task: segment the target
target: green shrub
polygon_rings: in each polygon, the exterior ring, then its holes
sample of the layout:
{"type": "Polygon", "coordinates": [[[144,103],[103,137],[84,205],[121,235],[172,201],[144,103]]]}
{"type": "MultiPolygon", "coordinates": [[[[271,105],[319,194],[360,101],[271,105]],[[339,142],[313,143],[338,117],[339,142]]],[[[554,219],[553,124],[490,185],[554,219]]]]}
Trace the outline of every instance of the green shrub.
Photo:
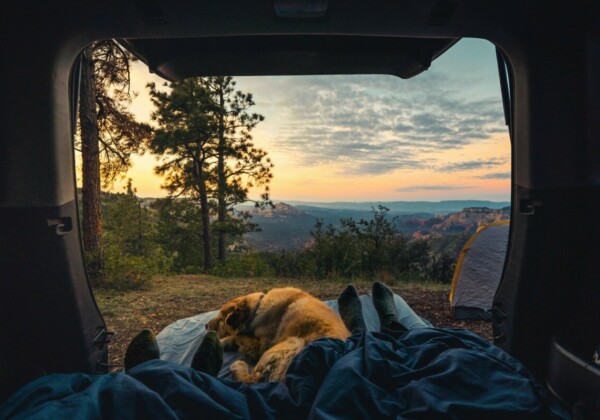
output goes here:
{"type": "Polygon", "coordinates": [[[128,290],[141,289],[150,286],[153,276],[157,274],[168,274],[172,262],[170,258],[165,255],[161,248],[156,247],[150,251],[144,256],[126,255],[118,245],[108,244],[104,250],[104,259],[102,273],[103,281],[96,286],[119,290],[128,290]]]}
{"type": "Polygon", "coordinates": [[[151,284],[152,274],[150,270],[146,267],[140,257],[125,257],[118,260],[107,262],[105,269],[105,280],[102,286],[106,288],[121,290],[136,290],[146,288],[151,284]]]}
{"type": "Polygon", "coordinates": [[[305,250],[303,251],[297,251],[276,253],[272,252],[264,252],[260,254],[261,258],[269,265],[277,277],[290,278],[313,278],[317,277],[318,268],[314,253],[305,250]]]}
{"type": "Polygon", "coordinates": [[[243,254],[241,255],[232,255],[229,259],[224,262],[220,261],[212,268],[211,274],[221,277],[271,277],[275,275],[275,271],[271,267],[260,254],[243,254]]]}
{"type": "Polygon", "coordinates": [[[202,266],[198,265],[187,265],[186,267],[180,268],[175,267],[175,272],[178,274],[200,274],[204,273],[204,269],[202,266]]]}

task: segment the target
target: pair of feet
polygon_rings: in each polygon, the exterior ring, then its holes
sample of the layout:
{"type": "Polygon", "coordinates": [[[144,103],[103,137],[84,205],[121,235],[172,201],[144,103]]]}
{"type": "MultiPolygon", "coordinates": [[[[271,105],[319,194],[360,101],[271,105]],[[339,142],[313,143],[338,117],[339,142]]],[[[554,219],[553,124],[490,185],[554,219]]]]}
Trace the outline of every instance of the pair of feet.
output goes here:
{"type": "MultiPolygon", "coordinates": [[[[399,321],[392,291],[383,283],[375,282],[372,287],[372,300],[378,314],[382,331],[394,333],[401,333],[407,330],[399,321]]],[[[215,331],[207,331],[193,358],[191,367],[196,370],[207,373],[213,376],[217,376],[223,364],[223,348],[215,331]]],[[[132,339],[126,351],[124,360],[125,372],[146,361],[160,358],[160,351],[154,334],[149,330],[144,330],[132,339]]],[[[366,330],[366,326],[363,318],[362,307],[356,288],[352,285],[348,285],[338,298],[338,304],[340,315],[346,326],[353,333],[366,330]]]]}
{"type": "MultiPolygon", "coordinates": [[[[208,374],[213,376],[217,376],[223,364],[223,356],[224,352],[220,341],[215,331],[207,331],[200,345],[194,355],[191,366],[194,369],[208,374]]],[[[152,331],[148,330],[144,330],[135,336],[128,346],[125,354],[124,361],[125,372],[138,365],[147,361],[160,358],[160,352],[156,338],[152,331]]]]}
{"type": "MultiPolygon", "coordinates": [[[[393,333],[401,333],[406,331],[406,328],[400,323],[394,300],[393,293],[386,285],[380,282],[374,282],[372,286],[372,300],[380,321],[380,330],[393,333]]],[[[356,288],[352,285],[348,285],[338,298],[338,308],[341,317],[349,331],[353,333],[366,330],[366,326],[363,318],[362,307],[356,288]]]]}

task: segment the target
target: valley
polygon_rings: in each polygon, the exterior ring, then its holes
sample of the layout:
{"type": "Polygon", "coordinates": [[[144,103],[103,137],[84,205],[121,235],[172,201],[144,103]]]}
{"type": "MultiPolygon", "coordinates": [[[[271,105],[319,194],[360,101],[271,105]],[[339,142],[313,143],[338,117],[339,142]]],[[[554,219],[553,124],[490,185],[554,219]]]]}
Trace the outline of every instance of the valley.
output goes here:
{"type": "MultiPolygon", "coordinates": [[[[317,203],[295,202],[288,203],[277,202],[274,208],[258,209],[240,206],[239,209],[250,212],[253,222],[260,226],[260,231],[245,234],[245,240],[257,251],[276,251],[301,249],[311,243],[311,232],[317,220],[322,220],[324,225],[338,226],[340,219],[369,220],[373,215],[373,210],[379,203],[317,203]]],[[[462,234],[471,235],[479,225],[510,219],[510,203],[473,200],[457,200],[455,201],[429,202],[400,202],[380,203],[390,209],[387,217],[394,218],[397,229],[415,239],[428,238],[435,238],[448,235],[462,234]]]]}

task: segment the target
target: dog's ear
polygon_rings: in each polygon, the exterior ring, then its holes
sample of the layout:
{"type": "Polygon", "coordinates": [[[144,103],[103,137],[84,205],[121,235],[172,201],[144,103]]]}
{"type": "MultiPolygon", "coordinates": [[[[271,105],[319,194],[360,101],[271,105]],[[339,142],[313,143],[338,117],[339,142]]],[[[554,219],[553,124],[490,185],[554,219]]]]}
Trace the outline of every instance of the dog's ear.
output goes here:
{"type": "Polygon", "coordinates": [[[231,313],[226,316],[225,323],[233,328],[237,328],[248,320],[250,315],[250,311],[248,306],[244,304],[239,304],[241,305],[237,305],[231,313]]]}

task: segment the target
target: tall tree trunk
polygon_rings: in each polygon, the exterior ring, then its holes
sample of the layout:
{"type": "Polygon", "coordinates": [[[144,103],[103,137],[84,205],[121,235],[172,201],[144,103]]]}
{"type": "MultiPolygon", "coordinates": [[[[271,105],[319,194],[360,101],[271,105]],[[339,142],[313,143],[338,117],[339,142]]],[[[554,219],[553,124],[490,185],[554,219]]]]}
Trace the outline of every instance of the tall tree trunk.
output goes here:
{"type": "Polygon", "coordinates": [[[198,162],[194,162],[194,170],[196,178],[199,182],[200,201],[200,205],[202,224],[203,252],[204,260],[204,268],[207,272],[213,267],[212,258],[211,245],[210,222],[208,196],[205,179],[202,175],[202,169],[198,162]]]}
{"type": "Polygon", "coordinates": [[[96,99],[94,68],[92,53],[92,47],[84,49],[81,72],[80,103],[81,148],[82,162],[82,202],[83,216],[82,225],[83,247],[86,252],[88,273],[94,283],[102,282],[103,251],[102,244],[102,217],[100,199],[100,184],[99,133],[97,122],[96,99]]]}
{"type": "Polygon", "coordinates": [[[218,139],[218,220],[219,224],[218,237],[218,259],[223,262],[226,257],[226,245],[225,228],[227,208],[226,201],[226,194],[225,159],[225,150],[226,146],[225,131],[225,107],[224,88],[224,78],[219,85],[219,103],[220,107],[218,139]]]}

